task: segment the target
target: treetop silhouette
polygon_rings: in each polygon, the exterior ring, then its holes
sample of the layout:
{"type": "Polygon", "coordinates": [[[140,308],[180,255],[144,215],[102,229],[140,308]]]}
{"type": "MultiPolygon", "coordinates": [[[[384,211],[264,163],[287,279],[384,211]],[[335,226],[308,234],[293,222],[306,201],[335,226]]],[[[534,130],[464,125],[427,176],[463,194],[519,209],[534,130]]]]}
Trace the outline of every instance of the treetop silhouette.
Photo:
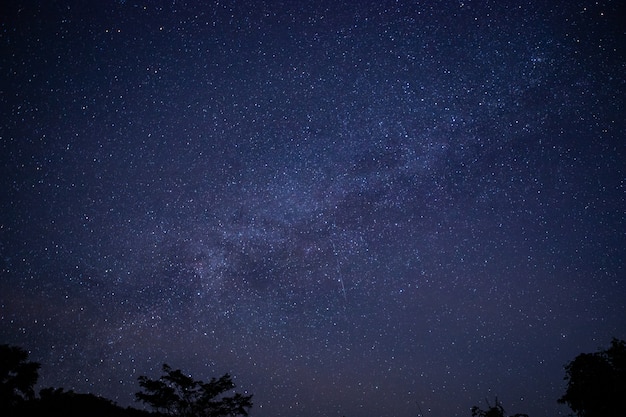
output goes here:
{"type": "Polygon", "coordinates": [[[38,371],[41,365],[36,362],[28,362],[28,352],[19,347],[4,344],[0,346],[0,404],[7,408],[11,409],[24,402],[35,398],[34,387],[38,379],[38,371]]]}
{"type": "Polygon", "coordinates": [[[626,416],[626,344],[623,340],[613,339],[609,348],[595,353],[583,353],[579,355],[565,366],[566,372],[564,379],[568,381],[566,393],[557,402],[566,404],[580,417],[619,417],[626,416]]]}
{"type": "Polygon", "coordinates": [[[246,396],[235,392],[232,396],[224,395],[236,387],[228,373],[218,379],[213,378],[207,383],[196,380],[184,374],[179,370],[173,370],[165,363],[162,368],[164,374],[158,379],[151,379],[142,375],[138,379],[143,391],[136,393],[136,399],[149,405],[157,412],[164,415],[176,417],[213,417],[248,416],[248,411],[252,406],[252,395],[246,396]]]}

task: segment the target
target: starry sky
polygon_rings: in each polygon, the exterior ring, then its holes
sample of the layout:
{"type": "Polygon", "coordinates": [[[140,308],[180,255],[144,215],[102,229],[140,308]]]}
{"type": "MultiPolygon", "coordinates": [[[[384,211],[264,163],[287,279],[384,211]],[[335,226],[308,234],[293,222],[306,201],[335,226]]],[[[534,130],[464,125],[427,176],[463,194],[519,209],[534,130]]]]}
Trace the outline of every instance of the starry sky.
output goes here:
{"type": "Polygon", "coordinates": [[[40,384],[98,394],[124,405],[133,405],[138,375],[158,376],[164,362],[204,380],[230,371],[240,391],[254,394],[253,417],[384,416],[469,417],[471,407],[498,396],[507,412],[564,417],[570,409],[555,402],[565,391],[563,366],[578,354],[607,347],[612,337],[626,339],[626,236],[625,9],[621,1],[361,1],[357,0],[279,1],[8,1],[3,1],[0,20],[0,342],[27,348],[31,360],[41,361],[40,384]]]}

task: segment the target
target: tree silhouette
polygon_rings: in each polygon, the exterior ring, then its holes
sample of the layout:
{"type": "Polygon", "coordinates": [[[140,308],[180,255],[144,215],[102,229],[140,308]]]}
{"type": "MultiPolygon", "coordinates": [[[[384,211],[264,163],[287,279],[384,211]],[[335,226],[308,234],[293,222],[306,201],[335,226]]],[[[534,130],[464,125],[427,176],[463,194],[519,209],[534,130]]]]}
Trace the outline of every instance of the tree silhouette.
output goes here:
{"type": "Polygon", "coordinates": [[[38,372],[41,364],[34,362],[28,362],[28,352],[22,348],[5,344],[0,346],[0,403],[4,409],[12,410],[24,402],[35,398],[34,387],[39,377],[38,372]]]}
{"type": "Polygon", "coordinates": [[[246,396],[236,393],[231,396],[223,395],[236,387],[228,373],[217,379],[213,378],[207,383],[195,380],[185,375],[179,370],[173,370],[165,363],[162,368],[164,375],[155,380],[142,376],[138,378],[142,391],[135,394],[137,400],[145,403],[152,407],[156,412],[169,416],[184,417],[211,417],[248,416],[248,411],[252,406],[251,396],[246,396]]]}
{"type": "Polygon", "coordinates": [[[564,378],[568,383],[566,392],[557,402],[566,404],[580,417],[618,417],[626,415],[626,345],[624,341],[613,338],[610,347],[606,350],[593,353],[582,353],[565,366],[566,374],[564,378]]]}
{"type": "MultiPolygon", "coordinates": [[[[489,402],[486,399],[487,406],[490,407],[486,410],[481,409],[477,406],[473,406],[471,409],[472,417],[506,417],[504,409],[501,404],[496,397],[494,406],[490,406],[489,402]]],[[[515,414],[510,417],[528,417],[528,414],[515,414]]]]}

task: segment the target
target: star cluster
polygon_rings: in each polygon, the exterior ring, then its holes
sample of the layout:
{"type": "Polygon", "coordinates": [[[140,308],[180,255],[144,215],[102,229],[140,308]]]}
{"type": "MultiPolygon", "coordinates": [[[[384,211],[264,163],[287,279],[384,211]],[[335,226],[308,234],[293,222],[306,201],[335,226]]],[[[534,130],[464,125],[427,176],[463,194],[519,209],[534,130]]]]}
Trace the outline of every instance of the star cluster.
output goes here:
{"type": "Polygon", "coordinates": [[[42,364],[41,384],[95,393],[131,406],[139,375],[156,375],[164,362],[204,380],[230,371],[241,390],[254,394],[254,416],[409,416],[468,416],[470,407],[497,395],[507,410],[538,416],[568,414],[555,400],[564,393],[563,366],[577,354],[607,344],[611,337],[626,338],[624,76],[623,6],[616,1],[417,2],[413,1],[157,1],[47,2],[9,1],[1,14],[0,237],[0,341],[23,346],[42,364]]]}

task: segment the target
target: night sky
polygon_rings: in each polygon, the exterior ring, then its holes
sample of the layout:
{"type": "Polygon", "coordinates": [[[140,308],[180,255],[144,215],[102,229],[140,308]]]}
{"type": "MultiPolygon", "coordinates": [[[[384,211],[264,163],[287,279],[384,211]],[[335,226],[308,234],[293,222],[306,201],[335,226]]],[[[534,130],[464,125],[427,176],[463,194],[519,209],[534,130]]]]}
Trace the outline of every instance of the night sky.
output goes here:
{"type": "Polygon", "coordinates": [[[555,402],[565,392],[564,365],[578,354],[608,347],[611,337],[626,339],[626,38],[622,1],[303,1],[8,1],[0,5],[0,342],[27,348],[31,359],[42,363],[39,388],[49,386],[99,394],[124,406],[133,405],[138,375],[158,376],[163,362],[205,381],[229,371],[240,391],[254,394],[253,417],[347,417],[470,416],[470,407],[498,397],[508,413],[528,413],[532,417],[568,415],[569,409],[555,402]]]}

